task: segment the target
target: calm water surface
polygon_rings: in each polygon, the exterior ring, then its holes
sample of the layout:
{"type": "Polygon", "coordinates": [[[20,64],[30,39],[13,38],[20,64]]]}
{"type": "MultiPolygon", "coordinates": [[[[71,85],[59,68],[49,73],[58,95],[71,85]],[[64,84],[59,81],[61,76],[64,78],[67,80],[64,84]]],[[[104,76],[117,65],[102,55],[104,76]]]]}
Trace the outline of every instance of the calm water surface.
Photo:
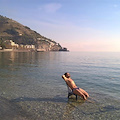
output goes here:
{"type": "Polygon", "coordinates": [[[86,52],[85,53],[81,52],[40,52],[36,53],[32,52],[33,53],[27,52],[0,52],[0,120],[61,120],[120,120],[120,59],[120,53],[109,52],[107,53],[98,53],[94,52],[90,53],[86,52]],[[67,97],[67,89],[66,85],[64,81],[61,77],[65,72],[69,72],[77,85],[78,86],[86,90],[90,94],[91,98],[88,99],[93,102],[85,101],[85,102],[79,98],[76,102],[74,96],[68,100],[67,97]]]}

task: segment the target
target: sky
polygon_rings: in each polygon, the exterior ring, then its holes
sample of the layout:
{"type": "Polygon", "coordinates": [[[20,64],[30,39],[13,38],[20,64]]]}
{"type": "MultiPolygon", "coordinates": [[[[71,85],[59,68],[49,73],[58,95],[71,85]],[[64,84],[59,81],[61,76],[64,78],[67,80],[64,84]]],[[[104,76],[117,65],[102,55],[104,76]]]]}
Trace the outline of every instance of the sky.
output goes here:
{"type": "Polygon", "coordinates": [[[61,45],[62,47],[66,47],[67,48],[71,51],[95,51],[120,52],[120,0],[0,0],[0,15],[5,16],[14,20],[24,25],[29,27],[33,30],[36,31],[42,35],[55,41],[61,45]]]}

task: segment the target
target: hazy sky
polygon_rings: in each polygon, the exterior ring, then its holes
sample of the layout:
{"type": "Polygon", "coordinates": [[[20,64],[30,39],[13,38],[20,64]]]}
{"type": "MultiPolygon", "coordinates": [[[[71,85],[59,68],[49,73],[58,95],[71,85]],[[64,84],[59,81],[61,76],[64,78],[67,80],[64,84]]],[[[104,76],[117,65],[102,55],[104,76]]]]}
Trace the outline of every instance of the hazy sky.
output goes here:
{"type": "Polygon", "coordinates": [[[26,26],[30,27],[31,29],[36,31],[42,35],[46,37],[56,41],[56,42],[61,44],[63,47],[67,47],[70,51],[120,51],[120,0],[0,0],[0,14],[7,17],[11,18],[26,26]]]}

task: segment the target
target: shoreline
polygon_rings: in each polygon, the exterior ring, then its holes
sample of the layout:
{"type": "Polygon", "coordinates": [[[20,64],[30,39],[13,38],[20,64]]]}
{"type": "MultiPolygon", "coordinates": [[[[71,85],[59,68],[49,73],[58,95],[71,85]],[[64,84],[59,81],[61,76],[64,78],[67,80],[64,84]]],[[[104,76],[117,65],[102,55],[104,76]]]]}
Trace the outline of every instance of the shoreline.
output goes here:
{"type": "Polygon", "coordinates": [[[34,51],[28,50],[12,50],[8,49],[10,50],[0,50],[0,52],[32,52],[34,51]]]}
{"type": "Polygon", "coordinates": [[[5,50],[0,50],[0,52],[35,52],[35,50],[21,50],[23,49],[19,50],[7,49],[3,49],[5,50]]]}
{"type": "Polygon", "coordinates": [[[32,50],[28,49],[30,50],[24,49],[18,49],[20,50],[16,49],[2,49],[4,50],[0,50],[0,52],[70,52],[68,51],[40,51],[34,50],[30,49],[32,50]]]}

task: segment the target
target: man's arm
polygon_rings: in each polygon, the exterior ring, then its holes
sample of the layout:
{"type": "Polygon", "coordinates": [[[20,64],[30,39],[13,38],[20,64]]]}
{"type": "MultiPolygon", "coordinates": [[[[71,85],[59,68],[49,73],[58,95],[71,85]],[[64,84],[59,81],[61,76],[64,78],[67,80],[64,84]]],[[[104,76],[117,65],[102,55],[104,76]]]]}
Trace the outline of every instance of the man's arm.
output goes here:
{"type": "Polygon", "coordinates": [[[62,75],[62,77],[65,81],[66,83],[67,79],[65,76],[66,75],[62,75]]]}

